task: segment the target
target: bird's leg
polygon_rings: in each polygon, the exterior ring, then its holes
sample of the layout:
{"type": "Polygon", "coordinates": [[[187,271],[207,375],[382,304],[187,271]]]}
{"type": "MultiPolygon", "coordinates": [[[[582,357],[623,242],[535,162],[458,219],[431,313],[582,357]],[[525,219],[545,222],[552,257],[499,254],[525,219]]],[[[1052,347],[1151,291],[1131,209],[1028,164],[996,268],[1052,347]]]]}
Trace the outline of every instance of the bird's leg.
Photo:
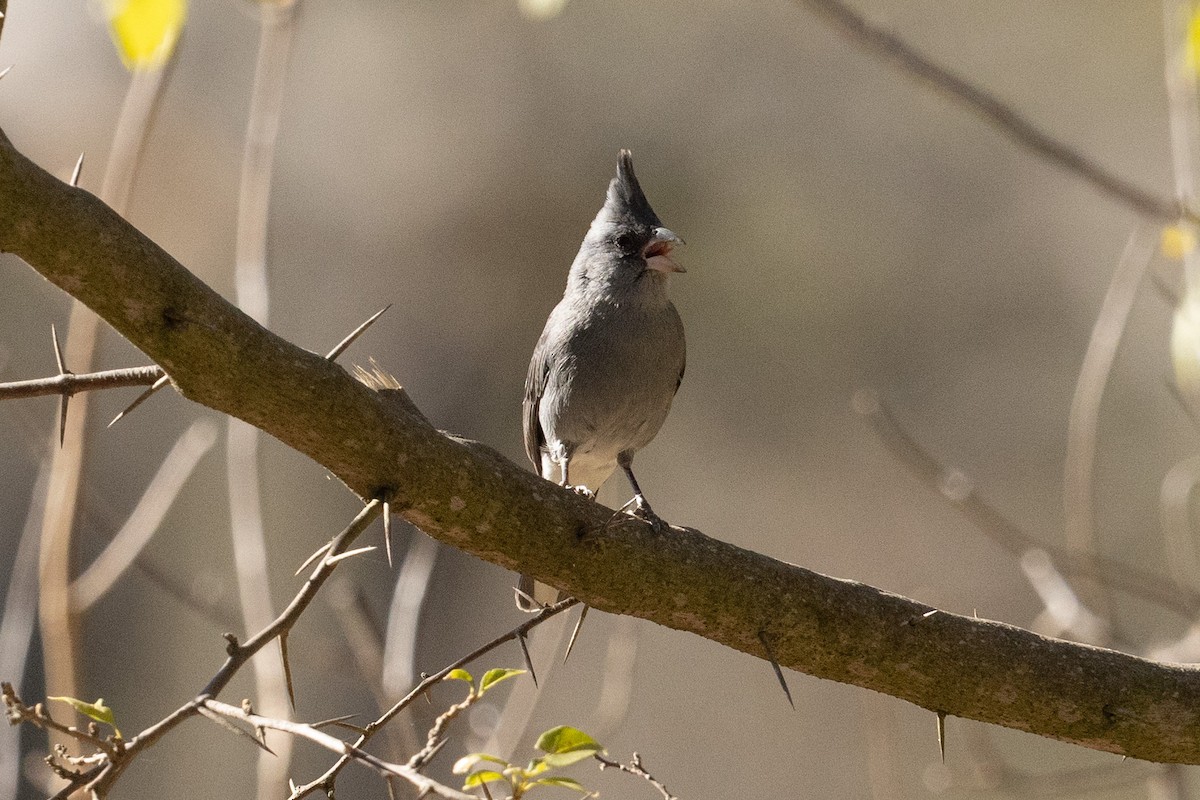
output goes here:
{"type": "Polygon", "coordinates": [[[618,462],[625,473],[630,484],[634,491],[634,497],[619,509],[618,513],[628,511],[631,515],[648,522],[657,529],[664,530],[670,526],[653,511],[645,496],[637,482],[631,468],[631,457],[628,458],[619,458],[618,462]]]}
{"type": "Polygon", "coordinates": [[[590,490],[585,486],[574,486],[570,484],[568,477],[569,461],[569,456],[564,458],[559,462],[561,473],[561,480],[560,485],[573,491],[583,496],[588,499],[596,499],[596,493],[590,490]]]}

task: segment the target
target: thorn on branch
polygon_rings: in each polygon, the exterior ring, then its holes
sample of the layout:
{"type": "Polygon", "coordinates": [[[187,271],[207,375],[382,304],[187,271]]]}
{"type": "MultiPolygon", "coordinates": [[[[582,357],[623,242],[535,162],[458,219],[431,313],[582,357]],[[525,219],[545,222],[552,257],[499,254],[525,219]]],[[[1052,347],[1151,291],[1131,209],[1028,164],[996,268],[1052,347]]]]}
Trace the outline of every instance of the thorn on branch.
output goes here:
{"type": "Polygon", "coordinates": [[[382,309],[371,316],[334,347],[326,356],[327,360],[332,361],[336,360],[343,352],[387,311],[393,306],[389,304],[382,309]]]}
{"type": "Polygon", "coordinates": [[[393,568],[391,525],[390,493],[383,498],[383,526],[385,547],[389,569],[393,568]]]}
{"type": "Polygon", "coordinates": [[[571,653],[589,609],[589,605],[583,604],[581,607],[581,612],[573,629],[572,633],[565,650],[563,658],[563,664],[566,663],[571,653]]]}
{"type": "Polygon", "coordinates": [[[233,657],[237,655],[241,649],[238,637],[233,633],[227,632],[222,634],[222,637],[227,641],[226,653],[229,657],[233,657]]]}
{"type": "Polygon", "coordinates": [[[288,653],[288,635],[289,631],[285,630],[280,634],[278,641],[279,641],[280,655],[285,679],[285,683],[291,709],[294,712],[296,708],[294,688],[292,675],[288,653]]]}
{"type": "Polygon", "coordinates": [[[920,622],[928,619],[939,613],[939,609],[932,609],[917,616],[911,617],[903,622],[901,626],[914,626],[920,622]]]}
{"type": "Polygon", "coordinates": [[[776,657],[765,629],[758,632],[758,637],[764,648],[764,649],[779,683],[782,688],[789,703],[794,711],[795,707],[794,702],[780,665],[776,657]]]}
{"type": "Polygon", "coordinates": [[[328,552],[332,544],[332,541],[324,544],[308,557],[295,571],[294,575],[298,575],[308,567],[321,558],[328,552]]]}
{"type": "MultiPolygon", "coordinates": [[[[51,327],[52,339],[58,372],[58,377],[62,378],[71,374],[65,365],[65,361],[55,327],[52,323],[51,327]]],[[[60,398],[59,431],[60,448],[65,443],[65,432],[70,394],[65,391],[60,398]]]]}
{"type": "Polygon", "coordinates": [[[525,633],[521,632],[516,637],[521,648],[525,664],[529,674],[535,686],[538,686],[537,678],[533,663],[529,651],[525,633]]]}
{"type": "Polygon", "coordinates": [[[239,726],[234,724],[223,716],[212,711],[203,705],[199,705],[196,710],[204,717],[216,723],[223,728],[254,743],[259,748],[273,755],[276,755],[265,743],[261,736],[256,736],[251,734],[239,726]]]}
{"type": "Polygon", "coordinates": [[[945,764],[945,727],[946,713],[943,711],[936,712],[937,720],[937,730],[938,742],[942,765],[945,764]]]}
{"type": "Polygon", "coordinates": [[[81,152],[73,169],[69,182],[72,187],[78,187],[78,183],[81,175],[85,154],[81,152]]]}
{"type": "Polygon", "coordinates": [[[164,374],[159,379],[140,395],[128,406],[111,420],[106,427],[111,427],[124,417],[130,413],[169,383],[170,379],[168,375],[164,374]]]}

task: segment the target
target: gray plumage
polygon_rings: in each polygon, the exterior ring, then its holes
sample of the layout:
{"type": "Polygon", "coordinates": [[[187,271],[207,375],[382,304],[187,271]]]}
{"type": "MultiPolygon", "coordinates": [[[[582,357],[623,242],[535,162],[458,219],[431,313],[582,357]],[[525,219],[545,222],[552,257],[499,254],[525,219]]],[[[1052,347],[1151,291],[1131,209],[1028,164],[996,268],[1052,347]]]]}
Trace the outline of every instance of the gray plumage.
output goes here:
{"type": "MultiPolygon", "coordinates": [[[[605,204],[592,223],[570,270],[564,296],[550,315],[534,351],[526,381],[523,410],[525,451],[543,478],[596,493],[619,465],[634,488],[634,512],[656,520],[631,471],[632,456],[654,438],[664,421],[685,370],[685,345],[682,321],[666,294],[669,273],[685,271],[670,258],[671,248],[683,241],[663,226],[646,199],[635,176],[630,152],[620,151],[616,176],[610,183],[605,204]]],[[[521,589],[529,594],[532,580],[522,575],[521,589]]]]}

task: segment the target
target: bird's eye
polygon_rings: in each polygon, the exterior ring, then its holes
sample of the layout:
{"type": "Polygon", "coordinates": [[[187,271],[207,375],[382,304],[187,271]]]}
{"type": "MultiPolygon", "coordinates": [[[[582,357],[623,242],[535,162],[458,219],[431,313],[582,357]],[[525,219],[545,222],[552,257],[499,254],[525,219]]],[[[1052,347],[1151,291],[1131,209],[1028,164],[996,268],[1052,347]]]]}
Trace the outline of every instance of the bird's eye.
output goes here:
{"type": "Polygon", "coordinates": [[[636,245],[636,236],[631,232],[626,231],[617,235],[614,242],[617,248],[626,252],[634,250],[636,245]]]}

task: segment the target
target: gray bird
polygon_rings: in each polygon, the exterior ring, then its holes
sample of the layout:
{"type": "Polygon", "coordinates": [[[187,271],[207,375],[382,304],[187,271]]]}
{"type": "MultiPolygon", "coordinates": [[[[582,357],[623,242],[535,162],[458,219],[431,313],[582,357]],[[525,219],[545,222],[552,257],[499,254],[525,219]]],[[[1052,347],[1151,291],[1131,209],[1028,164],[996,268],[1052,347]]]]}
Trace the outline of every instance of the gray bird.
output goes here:
{"type": "MultiPolygon", "coordinates": [[[[622,150],[602,209],[594,219],[571,266],[563,298],[552,311],[534,351],[527,376],[523,408],[525,452],[543,477],[593,497],[618,466],[625,472],[635,495],[623,508],[643,518],[659,523],[630,469],[634,455],[654,438],[664,421],[685,370],[685,339],[681,317],[666,295],[669,273],[686,271],[671,259],[671,250],[683,240],[660,223],[636,179],[630,151],[622,150]]],[[[552,602],[558,593],[522,574],[519,590],[540,602],[552,602]]],[[[518,592],[518,605],[528,611],[536,608],[518,592]]]]}

